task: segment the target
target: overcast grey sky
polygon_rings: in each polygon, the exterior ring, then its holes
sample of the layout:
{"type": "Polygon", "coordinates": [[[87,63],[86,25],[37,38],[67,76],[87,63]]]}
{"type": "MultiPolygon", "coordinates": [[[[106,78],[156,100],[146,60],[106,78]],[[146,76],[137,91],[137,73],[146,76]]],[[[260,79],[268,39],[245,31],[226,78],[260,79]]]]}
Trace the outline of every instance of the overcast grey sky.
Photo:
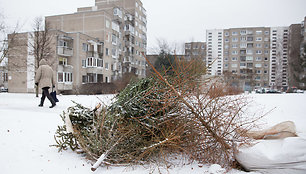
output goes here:
{"type": "MultiPolygon", "coordinates": [[[[157,46],[157,39],[167,40],[170,43],[181,43],[193,41],[205,41],[205,33],[206,29],[243,27],[258,26],[258,27],[265,26],[275,27],[276,26],[288,26],[294,23],[300,23],[306,15],[306,0],[142,0],[144,6],[147,11],[148,25],[148,48],[150,49],[157,46]]],[[[9,25],[14,25],[18,20],[20,24],[24,24],[24,30],[30,30],[33,19],[37,16],[44,16],[77,12],[76,11],[78,7],[93,6],[95,1],[93,0],[0,0],[0,11],[4,16],[9,25]]]]}

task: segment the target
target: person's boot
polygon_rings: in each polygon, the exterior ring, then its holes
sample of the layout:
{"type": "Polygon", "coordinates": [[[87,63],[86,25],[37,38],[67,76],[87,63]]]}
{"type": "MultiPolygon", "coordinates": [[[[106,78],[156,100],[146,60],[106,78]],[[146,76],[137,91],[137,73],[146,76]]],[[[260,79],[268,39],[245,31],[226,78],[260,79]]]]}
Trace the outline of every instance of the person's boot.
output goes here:
{"type": "Polygon", "coordinates": [[[52,108],[56,106],[56,103],[53,99],[51,101],[52,105],[48,108],[52,108]]]}
{"type": "Polygon", "coordinates": [[[48,108],[52,108],[56,106],[55,102],[54,104],[53,104],[48,108]]]}
{"type": "Polygon", "coordinates": [[[41,98],[40,104],[37,106],[42,107],[43,107],[44,99],[45,98],[41,98]]]}

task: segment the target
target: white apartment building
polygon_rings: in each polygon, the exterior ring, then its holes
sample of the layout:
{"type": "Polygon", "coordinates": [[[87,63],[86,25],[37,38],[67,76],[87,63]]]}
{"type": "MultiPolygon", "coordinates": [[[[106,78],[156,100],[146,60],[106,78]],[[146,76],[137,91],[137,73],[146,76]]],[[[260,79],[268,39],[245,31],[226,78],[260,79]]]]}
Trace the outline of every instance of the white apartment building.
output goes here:
{"type": "Polygon", "coordinates": [[[206,55],[206,64],[208,68],[207,71],[208,75],[222,75],[223,73],[223,61],[224,51],[223,53],[224,43],[223,30],[221,29],[216,29],[214,30],[207,30],[206,33],[207,52],[206,55]]]}

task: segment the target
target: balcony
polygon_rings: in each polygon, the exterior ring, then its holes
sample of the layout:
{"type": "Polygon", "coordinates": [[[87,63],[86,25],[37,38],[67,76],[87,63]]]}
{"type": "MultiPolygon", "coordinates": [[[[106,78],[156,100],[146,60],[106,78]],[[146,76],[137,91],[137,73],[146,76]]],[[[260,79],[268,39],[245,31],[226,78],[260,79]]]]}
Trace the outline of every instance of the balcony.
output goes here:
{"type": "Polygon", "coordinates": [[[62,91],[67,90],[72,90],[73,88],[73,87],[72,83],[58,83],[57,85],[57,89],[62,91]]]}
{"type": "Polygon", "coordinates": [[[134,31],[128,30],[126,30],[125,33],[126,36],[130,35],[134,36],[134,31]]]}
{"type": "Polygon", "coordinates": [[[56,71],[61,72],[73,72],[73,66],[69,65],[58,65],[58,70],[56,71]]]}
{"type": "Polygon", "coordinates": [[[87,57],[101,58],[102,60],[103,56],[103,53],[101,53],[94,51],[87,51],[86,54],[87,57]]]}
{"type": "Polygon", "coordinates": [[[73,49],[65,46],[58,46],[57,49],[57,54],[63,56],[67,56],[68,57],[73,56],[73,49]]]}

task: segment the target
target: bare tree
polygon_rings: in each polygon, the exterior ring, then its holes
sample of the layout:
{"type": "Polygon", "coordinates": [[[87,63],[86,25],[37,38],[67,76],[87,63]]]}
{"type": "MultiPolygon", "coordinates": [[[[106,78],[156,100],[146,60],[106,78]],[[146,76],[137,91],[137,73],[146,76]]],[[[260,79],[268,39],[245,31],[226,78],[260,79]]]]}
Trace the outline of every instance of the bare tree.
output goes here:
{"type": "Polygon", "coordinates": [[[15,40],[17,31],[20,29],[19,24],[17,23],[13,30],[14,31],[9,31],[8,27],[6,26],[4,22],[4,18],[2,14],[0,14],[0,64],[2,63],[7,56],[10,49],[15,45],[16,45],[15,40]],[[10,35],[10,37],[7,36],[10,35]]]}
{"type": "MultiPolygon", "coordinates": [[[[33,49],[32,50],[35,60],[35,69],[37,69],[39,65],[39,61],[43,59],[48,60],[50,64],[51,62],[50,61],[53,56],[52,47],[52,42],[53,34],[52,34],[50,29],[50,25],[48,22],[44,22],[43,18],[42,17],[38,17],[34,19],[33,31],[30,36],[33,41],[31,44],[31,41],[29,46],[33,49]]],[[[36,85],[36,97],[38,97],[38,88],[36,85]]]]}

